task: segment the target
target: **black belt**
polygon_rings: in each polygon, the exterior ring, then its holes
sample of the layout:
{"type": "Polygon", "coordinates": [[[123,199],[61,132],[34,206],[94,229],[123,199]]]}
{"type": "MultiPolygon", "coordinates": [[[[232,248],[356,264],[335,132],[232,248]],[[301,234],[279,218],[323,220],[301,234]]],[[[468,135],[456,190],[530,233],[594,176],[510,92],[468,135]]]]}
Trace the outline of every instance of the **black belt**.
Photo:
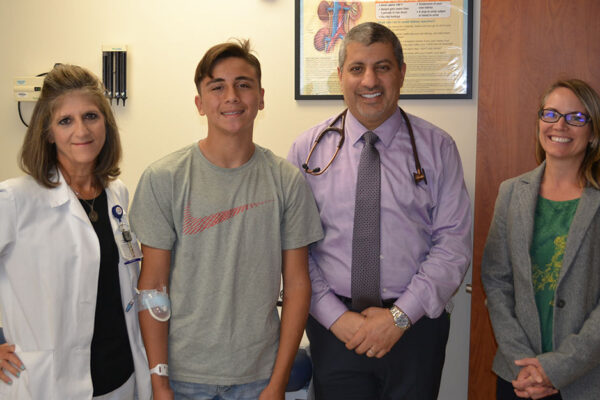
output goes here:
{"type": "MultiPolygon", "coordinates": [[[[336,294],[336,295],[350,310],[352,307],[352,299],[347,297],[336,294]]],[[[388,308],[392,307],[397,299],[385,299],[387,300],[382,300],[382,307],[388,308]]]]}

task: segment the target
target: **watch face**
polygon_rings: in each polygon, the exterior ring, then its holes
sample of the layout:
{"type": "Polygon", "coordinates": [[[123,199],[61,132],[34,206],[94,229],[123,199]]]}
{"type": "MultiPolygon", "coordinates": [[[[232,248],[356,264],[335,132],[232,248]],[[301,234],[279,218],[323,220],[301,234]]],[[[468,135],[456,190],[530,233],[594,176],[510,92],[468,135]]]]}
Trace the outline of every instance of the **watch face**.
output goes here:
{"type": "Polygon", "coordinates": [[[406,328],[409,326],[409,322],[408,318],[406,314],[402,313],[396,321],[396,325],[401,328],[406,328]]]}
{"type": "Polygon", "coordinates": [[[390,309],[392,313],[394,320],[395,325],[400,328],[405,329],[409,327],[410,325],[410,321],[407,315],[403,312],[396,306],[395,306],[390,309]]]}

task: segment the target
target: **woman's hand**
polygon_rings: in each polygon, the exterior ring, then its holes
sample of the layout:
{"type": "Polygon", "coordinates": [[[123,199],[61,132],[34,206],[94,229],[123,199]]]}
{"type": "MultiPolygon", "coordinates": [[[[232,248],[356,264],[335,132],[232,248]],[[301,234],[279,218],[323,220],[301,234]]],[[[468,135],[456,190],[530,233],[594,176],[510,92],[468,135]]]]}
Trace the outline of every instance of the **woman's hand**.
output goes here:
{"type": "Polygon", "coordinates": [[[542,367],[537,358],[527,358],[515,361],[515,365],[522,367],[516,380],[512,382],[516,396],[523,398],[540,399],[559,392],[553,386],[542,367]]]}
{"type": "Polygon", "coordinates": [[[21,371],[25,369],[25,367],[19,358],[15,355],[15,345],[3,344],[0,347],[0,380],[4,381],[7,384],[12,384],[12,380],[10,378],[7,374],[7,372],[11,374],[15,377],[19,377],[21,371]]]}

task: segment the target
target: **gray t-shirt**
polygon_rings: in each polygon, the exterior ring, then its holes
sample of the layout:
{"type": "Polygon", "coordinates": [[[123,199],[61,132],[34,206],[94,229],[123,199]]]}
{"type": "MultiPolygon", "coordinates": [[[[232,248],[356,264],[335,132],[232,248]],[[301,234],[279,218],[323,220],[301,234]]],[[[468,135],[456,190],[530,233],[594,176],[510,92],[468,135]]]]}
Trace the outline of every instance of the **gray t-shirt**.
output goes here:
{"type": "Polygon", "coordinates": [[[276,355],[279,336],[279,319],[276,306],[280,288],[282,250],[299,248],[321,239],[323,235],[318,212],[310,189],[296,168],[270,151],[257,145],[251,159],[240,168],[226,169],[215,166],[204,157],[195,143],[167,156],[148,167],[140,179],[130,213],[131,225],[141,242],[148,246],[172,251],[170,294],[172,309],[169,334],[169,362],[171,379],[180,381],[221,385],[241,384],[268,378],[271,373],[276,355]]]}

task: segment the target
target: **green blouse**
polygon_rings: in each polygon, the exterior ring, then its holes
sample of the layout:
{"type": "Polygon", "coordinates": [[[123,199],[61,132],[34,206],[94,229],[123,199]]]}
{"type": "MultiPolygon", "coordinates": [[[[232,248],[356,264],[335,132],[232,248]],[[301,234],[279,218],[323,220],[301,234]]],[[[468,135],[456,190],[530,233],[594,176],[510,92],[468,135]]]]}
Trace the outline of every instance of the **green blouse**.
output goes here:
{"type": "Polygon", "coordinates": [[[536,208],[533,237],[530,252],[532,267],[532,280],[535,294],[535,298],[541,325],[542,347],[543,352],[553,351],[553,321],[554,299],[570,226],[580,199],[565,201],[552,201],[539,196],[536,208]]]}

